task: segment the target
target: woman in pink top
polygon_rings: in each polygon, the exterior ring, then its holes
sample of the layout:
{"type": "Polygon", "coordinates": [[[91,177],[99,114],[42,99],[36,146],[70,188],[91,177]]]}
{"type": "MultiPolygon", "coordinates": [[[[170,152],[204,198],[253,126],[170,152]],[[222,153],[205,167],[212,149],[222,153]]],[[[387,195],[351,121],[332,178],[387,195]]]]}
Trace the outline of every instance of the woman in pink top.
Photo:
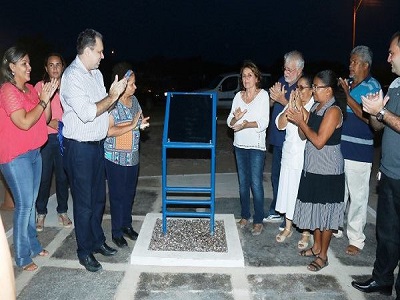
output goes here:
{"type": "MultiPolygon", "coordinates": [[[[47,206],[50,194],[50,190],[52,179],[53,168],[54,166],[56,185],[57,209],[59,224],[67,228],[71,227],[72,223],[67,214],[68,206],[68,183],[66,174],[64,170],[57,133],[59,123],[62,117],[63,111],[61,105],[58,89],[54,94],[51,100],[51,107],[52,117],[47,127],[48,133],[48,140],[45,145],[41,148],[42,164],[42,173],[39,191],[36,203],[37,216],[36,229],[39,232],[43,231],[45,218],[47,214],[47,206]]],[[[35,85],[35,89],[40,93],[45,83],[53,79],[61,80],[60,79],[65,67],[65,63],[61,55],[57,53],[51,53],[46,58],[44,64],[45,71],[43,80],[39,82],[35,85]]]]}
{"type": "Polygon", "coordinates": [[[59,84],[58,80],[54,79],[44,85],[40,96],[31,84],[26,83],[30,80],[31,67],[29,57],[26,51],[17,47],[12,47],[4,53],[1,65],[3,83],[0,90],[0,169],[12,193],[15,203],[13,230],[13,240],[16,265],[28,271],[36,270],[37,266],[31,259],[36,255],[45,256],[49,253],[43,249],[36,236],[35,221],[35,201],[38,193],[42,168],[40,148],[47,140],[47,134],[46,123],[51,119],[51,112],[49,102],[59,84]]]}

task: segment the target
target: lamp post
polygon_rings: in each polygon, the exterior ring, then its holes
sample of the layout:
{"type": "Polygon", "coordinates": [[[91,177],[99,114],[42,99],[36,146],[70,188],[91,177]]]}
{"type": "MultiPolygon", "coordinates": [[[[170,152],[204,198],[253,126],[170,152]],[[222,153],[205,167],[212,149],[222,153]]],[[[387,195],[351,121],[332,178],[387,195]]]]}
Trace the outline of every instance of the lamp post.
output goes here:
{"type": "MultiPolygon", "coordinates": [[[[363,1],[364,0],[353,0],[353,26],[352,45],[354,49],[355,44],[356,30],[356,21],[357,13],[363,1]]],[[[364,7],[365,5],[373,7],[378,7],[383,5],[383,1],[379,0],[368,0],[364,1],[364,7]]]]}
{"type": "Polygon", "coordinates": [[[356,28],[356,20],[357,12],[363,0],[353,0],[353,27],[352,44],[352,48],[356,47],[355,46],[355,42],[356,28]]]}

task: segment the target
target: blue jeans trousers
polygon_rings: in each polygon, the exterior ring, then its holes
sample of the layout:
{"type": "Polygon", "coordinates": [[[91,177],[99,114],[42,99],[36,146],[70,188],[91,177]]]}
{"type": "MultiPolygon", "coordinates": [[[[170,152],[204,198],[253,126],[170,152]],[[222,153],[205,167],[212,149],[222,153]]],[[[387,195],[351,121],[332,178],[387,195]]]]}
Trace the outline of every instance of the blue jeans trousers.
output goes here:
{"type": "Polygon", "coordinates": [[[281,167],[282,151],[282,147],[280,146],[273,146],[272,158],[271,175],[271,180],[273,193],[273,197],[269,210],[268,215],[278,214],[275,210],[276,203],[279,183],[280,171],[281,167]]]}
{"type": "Polygon", "coordinates": [[[49,134],[47,143],[41,148],[42,162],[42,173],[39,192],[36,202],[37,214],[47,214],[47,206],[50,194],[50,189],[52,180],[53,168],[55,172],[56,187],[57,205],[57,213],[65,213],[68,209],[68,183],[64,168],[57,134],[49,134]]]}
{"type": "Polygon", "coordinates": [[[32,262],[32,258],[42,251],[43,249],[37,238],[37,234],[35,224],[35,202],[38,193],[42,167],[41,155],[39,149],[36,149],[20,155],[8,163],[0,164],[0,169],[11,191],[15,204],[13,226],[13,239],[16,265],[20,267],[28,265],[32,262]]]}
{"type": "Polygon", "coordinates": [[[265,151],[250,149],[246,149],[235,147],[235,152],[237,167],[239,182],[239,190],[241,206],[241,217],[244,219],[249,219],[251,215],[250,210],[250,189],[253,196],[254,213],[253,220],[254,224],[262,223],[264,216],[264,198],[263,177],[263,173],[265,158],[265,151]]]}
{"type": "Polygon", "coordinates": [[[106,159],[105,158],[105,163],[107,179],[109,190],[109,195],[112,230],[112,237],[121,237],[123,234],[123,228],[127,228],[132,227],[132,208],[137,186],[139,165],[131,166],[124,166],[118,165],[106,159]]]}
{"type": "MultiPolygon", "coordinates": [[[[391,178],[382,173],[381,179],[379,183],[379,191],[377,212],[376,225],[376,236],[377,240],[376,259],[374,264],[373,275],[374,280],[383,285],[393,285],[394,280],[394,276],[393,272],[399,263],[400,253],[400,180],[391,178]]],[[[397,295],[400,296],[400,279],[398,275],[395,286],[397,295]]]]}
{"type": "Polygon", "coordinates": [[[106,195],[105,180],[104,157],[104,145],[102,142],[90,144],[76,141],[64,138],[64,148],[63,163],[69,180],[73,202],[74,221],[77,246],[77,254],[79,259],[83,259],[100,247],[105,241],[104,233],[101,225],[105,206],[106,195]]]}

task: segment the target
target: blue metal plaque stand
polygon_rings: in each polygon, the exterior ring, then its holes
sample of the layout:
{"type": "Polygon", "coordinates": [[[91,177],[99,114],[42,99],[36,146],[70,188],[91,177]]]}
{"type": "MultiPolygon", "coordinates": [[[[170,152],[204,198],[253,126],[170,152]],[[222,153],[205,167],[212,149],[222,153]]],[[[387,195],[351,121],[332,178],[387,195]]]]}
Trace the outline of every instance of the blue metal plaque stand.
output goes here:
{"type": "Polygon", "coordinates": [[[216,142],[216,93],[188,93],[168,92],[167,99],[164,126],[162,146],[162,219],[163,233],[166,234],[167,228],[167,217],[210,218],[210,232],[214,235],[215,211],[215,168],[216,164],[215,160],[216,142]],[[194,150],[198,149],[209,150],[211,155],[210,164],[210,182],[209,186],[197,187],[199,186],[172,186],[168,185],[167,176],[167,149],[181,149],[194,150]],[[209,210],[200,212],[194,211],[174,211],[172,206],[178,206],[186,207],[204,207],[209,210]],[[185,198],[193,195],[201,196],[207,199],[185,198]],[[175,195],[180,195],[178,200],[175,195]]]}

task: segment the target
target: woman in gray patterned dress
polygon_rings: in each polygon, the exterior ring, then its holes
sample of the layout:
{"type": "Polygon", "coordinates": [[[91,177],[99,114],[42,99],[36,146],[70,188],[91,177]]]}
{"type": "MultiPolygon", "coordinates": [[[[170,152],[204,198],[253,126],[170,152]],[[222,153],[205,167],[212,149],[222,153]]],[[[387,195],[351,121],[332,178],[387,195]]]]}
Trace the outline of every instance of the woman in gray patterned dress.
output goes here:
{"type": "Polygon", "coordinates": [[[332,234],[332,230],[336,230],[343,225],[344,205],[344,161],[340,150],[341,128],[346,104],[342,102],[340,98],[334,97],[338,87],[336,74],[332,71],[326,70],[318,73],[313,80],[313,94],[316,102],[311,109],[309,115],[304,118],[303,111],[298,111],[294,108],[288,109],[288,119],[299,126],[299,135],[307,139],[305,150],[305,158],[293,220],[299,228],[314,231],[314,243],[312,247],[299,253],[303,256],[312,256],[316,258],[306,267],[311,271],[318,271],[328,265],[327,253],[332,234]]]}

